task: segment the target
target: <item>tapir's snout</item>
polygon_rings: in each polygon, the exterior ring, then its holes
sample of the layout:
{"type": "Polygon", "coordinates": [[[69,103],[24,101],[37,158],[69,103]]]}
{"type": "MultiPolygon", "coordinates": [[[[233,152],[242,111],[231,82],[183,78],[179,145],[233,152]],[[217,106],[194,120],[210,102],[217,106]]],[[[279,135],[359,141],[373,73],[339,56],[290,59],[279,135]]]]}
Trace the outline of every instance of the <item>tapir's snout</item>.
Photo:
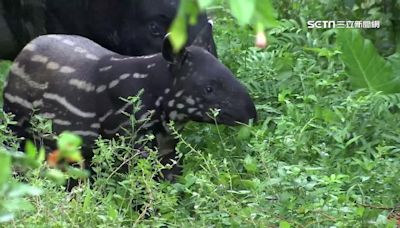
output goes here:
{"type": "Polygon", "coordinates": [[[222,109],[222,112],[218,119],[219,123],[220,123],[233,126],[241,123],[245,124],[249,124],[252,120],[253,123],[257,121],[257,113],[254,102],[252,100],[248,94],[247,93],[244,95],[242,95],[240,99],[235,99],[235,101],[231,103],[230,108],[225,109],[222,109]]]}
{"type": "Polygon", "coordinates": [[[247,118],[244,123],[248,123],[251,120],[253,120],[253,123],[257,122],[258,119],[257,114],[256,108],[255,105],[251,99],[250,100],[247,104],[246,110],[248,110],[247,113],[247,118]]]}
{"type": "Polygon", "coordinates": [[[237,121],[241,123],[248,124],[252,120],[254,124],[257,120],[257,113],[254,102],[252,100],[248,94],[247,99],[244,99],[242,106],[241,104],[241,109],[238,113],[237,121]]]}

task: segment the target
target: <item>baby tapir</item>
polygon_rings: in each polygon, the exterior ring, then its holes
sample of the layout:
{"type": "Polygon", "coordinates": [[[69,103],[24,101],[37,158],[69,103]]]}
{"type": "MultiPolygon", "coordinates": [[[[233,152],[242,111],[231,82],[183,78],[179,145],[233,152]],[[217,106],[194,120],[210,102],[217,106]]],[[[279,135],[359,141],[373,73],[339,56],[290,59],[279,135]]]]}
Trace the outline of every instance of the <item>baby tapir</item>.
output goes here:
{"type": "MultiPolygon", "coordinates": [[[[93,140],[100,136],[104,138],[111,138],[123,133],[123,128],[130,125],[129,117],[123,112],[132,112],[132,107],[120,99],[135,95],[143,89],[141,97],[142,107],[135,115],[137,120],[149,119],[139,127],[156,135],[159,145],[171,138],[166,125],[170,120],[183,124],[188,121],[213,122],[207,113],[212,108],[221,110],[216,122],[232,126],[238,122],[247,123],[251,119],[255,120],[257,116],[254,104],[244,86],[234,77],[232,73],[211,54],[205,48],[209,47],[211,26],[207,25],[194,41],[178,53],[174,53],[168,38],[164,39],[164,44],[161,53],[138,57],[123,56],[105,49],[88,39],[79,36],[61,35],[46,35],[38,37],[25,46],[12,65],[4,91],[4,110],[14,114],[18,125],[13,129],[19,136],[28,137],[28,123],[33,113],[42,115],[52,120],[53,130],[57,134],[67,130],[81,136],[87,146],[93,145],[93,140]]],[[[171,153],[162,152],[164,164],[174,157],[174,145],[166,150],[171,153]]],[[[85,152],[84,157],[90,160],[90,152],[85,152]]]]}

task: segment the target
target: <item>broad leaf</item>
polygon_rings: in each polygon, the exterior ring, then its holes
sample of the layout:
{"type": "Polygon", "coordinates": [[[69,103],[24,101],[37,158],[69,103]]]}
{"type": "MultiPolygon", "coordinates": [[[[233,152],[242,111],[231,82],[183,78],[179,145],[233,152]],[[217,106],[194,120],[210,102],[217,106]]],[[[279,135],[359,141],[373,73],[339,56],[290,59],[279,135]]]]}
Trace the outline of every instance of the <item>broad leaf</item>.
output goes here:
{"type": "Polygon", "coordinates": [[[400,92],[400,77],[394,75],[391,64],[379,55],[371,41],[363,38],[357,30],[340,30],[338,34],[337,39],[341,52],[342,52],[341,57],[346,67],[346,71],[354,88],[367,88],[372,91],[382,91],[386,93],[395,93],[400,92]]]}
{"type": "Polygon", "coordinates": [[[395,77],[400,77],[400,52],[397,52],[392,55],[388,57],[388,59],[391,63],[393,71],[395,77]]]}
{"type": "Polygon", "coordinates": [[[231,13],[235,16],[239,23],[240,24],[242,25],[250,23],[250,21],[253,15],[255,7],[255,0],[248,0],[242,1],[244,0],[230,0],[229,2],[231,10],[231,13]]]}
{"type": "Polygon", "coordinates": [[[9,179],[11,175],[11,156],[7,153],[5,151],[1,151],[0,149],[0,186],[1,186],[6,183],[9,179]]]}
{"type": "Polygon", "coordinates": [[[198,4],[200,9],[204,10],[205,9],[209,6],[215,1],[213,0],[198,0],[198,4]]]}

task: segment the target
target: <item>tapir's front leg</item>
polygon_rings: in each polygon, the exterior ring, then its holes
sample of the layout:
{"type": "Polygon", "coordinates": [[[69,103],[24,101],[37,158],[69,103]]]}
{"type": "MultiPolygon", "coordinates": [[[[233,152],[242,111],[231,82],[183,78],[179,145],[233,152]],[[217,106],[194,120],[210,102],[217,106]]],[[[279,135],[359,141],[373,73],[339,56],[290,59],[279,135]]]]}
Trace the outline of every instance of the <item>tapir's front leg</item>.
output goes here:
{"type": "Polygon", "coordinates": [[[178,176],[182,175],[182,168],[181,163],[178,159],[176,151],[176,146],[178,142],[179,141],[172,136],[166,133],[161,133],[156,136],[157,140],[158,152],[159,150],[161,160],[161,164],[165,165],[169,164],[173,165],[171,169],[163,169],[162,171],[162,175],[161,179],[165,179],[174,182],[178,176]],[[174,162],[175,161],[178,163],[174,164],[174,162]]]}

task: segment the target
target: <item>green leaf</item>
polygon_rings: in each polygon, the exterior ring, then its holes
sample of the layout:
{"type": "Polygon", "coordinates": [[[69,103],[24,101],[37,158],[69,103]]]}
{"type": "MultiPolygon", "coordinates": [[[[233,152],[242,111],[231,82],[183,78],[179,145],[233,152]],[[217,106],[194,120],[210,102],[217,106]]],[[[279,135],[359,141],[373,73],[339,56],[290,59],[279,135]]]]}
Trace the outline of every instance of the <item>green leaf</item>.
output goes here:
{"type": "Polygon", "coordinates": [[[392,55],[388,57],[388,59],[390,62],[392,66],[393,72],[395,77],[400,77],[400,52],[397,52],[392,55]]]}
{"type": "Polygon", "coordinates": [[[61,170],[53,169],[49,169],[46,174],[46,177],[53,181],[54,182],[60,185],[64,184],[66,181],[66,177],[63,172],[59,171],[61,170]]]}
{"type": "Polygon", "coordinates": [[[249,24],[253,16],[253,15],[255,8],[255,0],[230,0],[229,2],[231,10],[232,15],[237,19],[239,24],[242,25],[249,24]]]}
{"type": "Polygon", "coordinates": [[[187,32],[187,25],[186,20],[189,19],[189,24],[194,25],[197,21],[197,16],[200,11],[196,1],[181,1],[180,4],[177,15],[174,20],[169,30],[170,35],[169,38],[173,47],[173,51],[176,53],[179,52],[186,43],[188,37],[187,32]]]}
{"type": "Polygon", "coordinates": [[[244,168],[250,173],[255,173],[257,170],[257,163],[256,159],[255,159],[249,155],[246,155],[246,156],[244,160],[244,168]]]}
{"type": "Polygon", "coordinates": [[[18,197],[22,197],[28,195],[33,196],[37,196],[41,194],[42,192],[39,188],[31,186],[26,184],[20,183],[16,183],[13,187],[13,189],[9,192],[8,197],[16,198],[18,197]]]}
{"type": "Polygon", "coordinates": [[[382,91],[386,93],[393,93],[400,92],[400,77],[394,75],[391,64],[379,55],[371,41],[363,38],[357,30],[339,30],[337,40],[342,53],[341,58],[346,67],[346,72],[350,78],[351,83],[354,88],[366,88],[372,91],[382,91]]]}
{"type": "Polygon", "coordinates": [[[278,27],[280,23],[277,19],[276,19],[278,15],[273,5],[271,0],[256,0],[255,15],[257,22],[263,24],[265,27],[270,28],[278,27]]]}
{"type": "Polygon", "coordinates": [[[35,146],[31,141],[27,141],[25,145],[25,151],[27,158],[31,159],[35,159],[36,153],[37,155],[37,150],[35,146]]]}
{"type": "Polygon", "coordinates": [[[176,54],[184,46],[187,40],[187,30],[184,16],[179,16],[175,18],[170,29],[170,34],[169,38],[173,47],[173,50],[176,54]]]}
{"type": "Polygon", "coordinates": [[[8,222],[14,219],[14,214],[10,213],[4,213],[0,214],[0,223],[3,223],[8,222]]]}
{"type": "Polygon", "coordinates": [[[37,160],[39,163],[43,163],[43,160],[44,162],[46,156],[45,151],[45,149],[44,148],[40,148],[39,153],[37,159],[37,160]]]}
{"type": "Polygon", "coordinates": [[[290,228],[291,227],[290,223],[289,223],[286,221],[280,221],[279,226],[279,228],[290,228]]]}
{"type": "Polygon", "coordinates": [[[67,158],[72,161],[78,162],[83,160],[80,150],[80,146],[82,143],[82,139],[78,136],[69,132],[65,132],[61,133],[57,141],[58,148],[60,152],[60,158],[67,158]]]}
{"type": "Polygon", "coordinates": [[[199,8],[203,10],[204,9],[205,9],[209,6],[215,1],[213,0],[198,0],[197,3],[198,1],[199,8]]]}
{"type": "Polygon", "coordinates": [[[84,179],[89,177],[89,172],[86,170],[81,169],[73,167],[68,167],[66,171],[66,174],[71,177],[75,179],[84,179]]]}
{"type": "Polygon", "coordinates": [[[0,186],[1,186],[6,183],[9,179],[11,175],[11,156],[7,153],[4,151],[0,151],[0,186]]]}
{"type": "Polygon", "coordinates": [[[247,126],[242,126],[239,131],[238,134],[238,139],[241,140],[245,140],[249,138],[251,134],[251,127],[247,126]]]}
{"type": "Polygon", "coordinates": [[[72,133],[68,132],[64,132],[59,135],[57,142],[57,143],[59,150],[64,151],[76,150],[80,145],[81,145],[82,141],[80,137],[72,133]]]}

